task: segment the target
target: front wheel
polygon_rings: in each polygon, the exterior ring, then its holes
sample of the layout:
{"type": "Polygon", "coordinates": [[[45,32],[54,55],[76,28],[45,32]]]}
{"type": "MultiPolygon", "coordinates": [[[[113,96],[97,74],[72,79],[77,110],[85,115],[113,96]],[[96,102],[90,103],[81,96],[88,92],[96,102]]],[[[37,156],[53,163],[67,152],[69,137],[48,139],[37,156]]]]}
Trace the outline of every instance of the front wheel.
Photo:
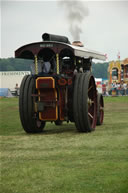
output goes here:
{"type": "Polygon", "coordinates": [[[45,122],[39,120],[38,115],[35,111],[35,107],[36,98],[32,96],[32,94],[36,94],[35,80],[33,76],[29,75],[28,75],[23,78],[20,88],[19,104],[19,108],[20,118],[21,122],[24,129],[27,133],[38,133],[42,132],[44,127],[45,127],[45,122]]]}

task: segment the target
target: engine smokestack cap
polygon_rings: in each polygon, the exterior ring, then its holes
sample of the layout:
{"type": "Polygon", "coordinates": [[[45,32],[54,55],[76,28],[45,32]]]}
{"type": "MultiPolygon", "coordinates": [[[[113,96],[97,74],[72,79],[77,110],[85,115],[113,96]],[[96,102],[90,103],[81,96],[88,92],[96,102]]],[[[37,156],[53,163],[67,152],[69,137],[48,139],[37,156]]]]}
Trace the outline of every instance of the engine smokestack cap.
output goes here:
{"type": "Polygon", "coordinates": [[[74,41],[73,40],[72,45],[82,47],[84,47],[83,43],[80,41],[74,41]]]}
{"type": "Polygon", "coordinates": [[[45,33],[43,34],[42,35],[42,39],[45,41],[50,41],[50,34],[46,33],[45,33]]]}

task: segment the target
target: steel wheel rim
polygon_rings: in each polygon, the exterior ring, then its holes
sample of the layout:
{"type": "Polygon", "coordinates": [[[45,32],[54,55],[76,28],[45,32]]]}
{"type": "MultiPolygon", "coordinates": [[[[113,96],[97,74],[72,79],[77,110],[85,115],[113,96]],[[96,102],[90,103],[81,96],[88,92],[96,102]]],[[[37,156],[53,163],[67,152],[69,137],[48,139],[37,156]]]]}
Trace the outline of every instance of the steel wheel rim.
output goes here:
{"type": "Polygon", "coordinates": [[[96,124],[96,107],[97,103],[96,90],[95,83],[93,77],[91,77],[89,81],[88,92],[88,115],[89,123],[91,127],[91,128],[95,128],[96,124]]]}
{"type": "Polygon", "coordinates": [[[104,113],[104,107],[103,98],[101,96],[100,101],[100,123],[102,124],[103,123],[104,113]]]}

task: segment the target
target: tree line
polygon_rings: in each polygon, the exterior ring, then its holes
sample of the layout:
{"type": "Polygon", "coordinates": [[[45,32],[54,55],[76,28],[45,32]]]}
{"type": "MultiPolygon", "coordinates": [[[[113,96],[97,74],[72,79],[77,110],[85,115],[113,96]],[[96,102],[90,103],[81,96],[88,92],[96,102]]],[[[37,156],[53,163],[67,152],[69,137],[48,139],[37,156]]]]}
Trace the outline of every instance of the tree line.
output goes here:
{"type": "MultiPolygon", "coordinates": [[[[6,59],[0,59],[0,71],[30,71],[30,64],[34,62],[31,60],[20,59],[12,58],[8,58],[6,59]]],[[[107,78],[107,74],[108,64],[109,64],[108,62],[100,63],[99,62],[97,63],[93,62],[92,65],[92,72],[95,78],[105,78],[105,79],[107,78]]]]}

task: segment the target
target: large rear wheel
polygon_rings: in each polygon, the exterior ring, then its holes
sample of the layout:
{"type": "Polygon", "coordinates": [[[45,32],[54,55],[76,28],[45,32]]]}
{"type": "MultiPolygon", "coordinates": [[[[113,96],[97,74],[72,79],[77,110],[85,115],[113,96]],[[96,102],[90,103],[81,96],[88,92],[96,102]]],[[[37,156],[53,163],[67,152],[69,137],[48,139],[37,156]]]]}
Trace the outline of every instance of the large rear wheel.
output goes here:
{"type": "Polygon", "coordinates": [[[39,120],[38,115],[39,114],[35,112],[35,106],[36,98],[32,96],[32,94],[36,94],[35,81],[34,77],[30,75],[28,75],[23,78],[20,88],[19,104],[19,108],[20,118],[21,122],[24,129],[27,133],[37,133],[42,132],[45,125],[45,122],[39,120]]]}
{"type": "Polygon", "coordinates": [[[97,117],[96,115],[97,105],[97,98],[95,81],[93,75],[89,72],[85,72],[87,73],[78,73],[75,78],[74,85],[73,104],[73,112],[75,124],[78,131],[83,132],[89,132],[95,129],[96,125],[96,121],[97,117]]]}
{"type": "Polygon", "coordinates": [[[104,116],[104,102],[102,94],[98,93],[97,96],[97,125],[102,125],[103,124],[104,116]]]}

